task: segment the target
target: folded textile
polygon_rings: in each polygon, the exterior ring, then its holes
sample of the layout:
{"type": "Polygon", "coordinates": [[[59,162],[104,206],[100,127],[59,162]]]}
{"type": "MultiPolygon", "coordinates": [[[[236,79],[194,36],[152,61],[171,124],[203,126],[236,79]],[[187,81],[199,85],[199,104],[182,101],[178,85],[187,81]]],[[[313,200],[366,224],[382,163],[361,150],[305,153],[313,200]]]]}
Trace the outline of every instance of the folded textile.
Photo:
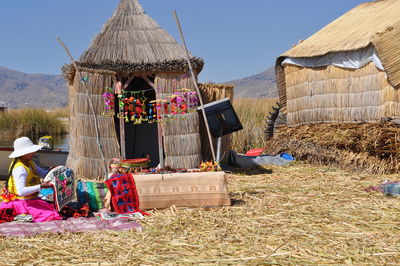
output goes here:
{"type": "Polygon", "coordinates": [[[110,213],[106,213],[96,212],[98,213],[94,213],[94,216],[99,219],[109,220],[121,218],[129,219],[134,220],[139,220],[144,219],[143,213],[137,212],[129,214],[124,214],[110,213]]]}
{"type": "Polygon", "coordinates": [[[13,220],[16,215],[15,210],[12,208],[0,208],[0,223],[4,223],[13,221],[13,220]]]}
{"type": "Polygon", "coordinates": [[[127,230],[134,229],[138,231],[142,231],[142,226],[135,222],[130,221],[127,219],[122,218],[110,220],[102,220],[92,217],[94,218],[73,218],[66,220],[55,221],[39,223],[30,223],[18,222],[4,223],[0,224],[0,235],[6,236],[21,237],[45,233],[53,233],[76,232],[80,232],[100,230],[127,230]]]}
{"type": "Polygon", "coordinates": [[[388,181],[390,180],[385,180],[383,183],[377,186],[372,186],[365,189],[363,190],[366,191],[377,191],[382,192],[386,194],[391,195],[392,191],[397,187],[392,185],[400,184],[400,182],[396,181],[397,182],[388,181]]]}
{"type": "Polygon", "coordinates": [[[76,194],[77,192],[78,203],[80,206],[86,203],[89,205],[91,211],[95,211],[95,212],[105,207],[104,204],[104,200],[106,195],[108,191],[108,189],[105,183],[101,182],[79,181],[78,180],[77,185],[76,194]]]}
{"type": "Polygon", "coordinates": [[[71,217],[75,218],[82,217],[92,217],[93,215],[89,208],[89,205],[87,204],[86,203],[80,206],[78,206],[78,203],[74,202],[72,202],[67,205],[63,207],[63,208],[60,212],[61,215],[66,218],[71,218],[71,217]]]}
{"type": "Polygon", "coordinates": [[[149,215],[139,210],[139,200],[138,193],[136,189],[136,185],[134,180],[132,174],[113,174],[109,179],[105,181],[106,184],[111,194],[111,198],[112,206],[116,213],[121,214],[125,214],[129,213],[140,212],[146,215],[149,215]]]}
{"type": "Polygon", "coordinates": [[[26,214],[20,214],[14,217],[14,221],[27,222],[33,222],[33,218],[32,215],[26,214]]]}
{"type": "Polygon", "coordinates": [[[390,183],[392,184],[387,184],[383,186],[383,190],[384,194],[389,195],[395,196],[400,196],[400,183],[390,183]]]}

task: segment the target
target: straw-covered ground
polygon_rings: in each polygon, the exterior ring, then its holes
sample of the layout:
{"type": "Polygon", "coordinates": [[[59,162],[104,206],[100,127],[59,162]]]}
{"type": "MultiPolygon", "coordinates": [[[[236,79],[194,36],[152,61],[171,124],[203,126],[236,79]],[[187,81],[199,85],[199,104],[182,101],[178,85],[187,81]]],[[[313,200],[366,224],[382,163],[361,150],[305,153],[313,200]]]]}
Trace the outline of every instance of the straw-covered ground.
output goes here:
{"type": "Polygon", "coordinates": [[[57,235],[49,234],[23,238],[0,238],[1,257],[0,264],[79,264],[83,263],[100,265],[115,264],[124,265],[147,264],[296,264],[338,264],[355,263],[380,265],[400,263],[400,244],[398,238],[400,227],[400,212],[399,199],[387,197],[379,192],[367,192],[362,189],[378,184],[386,179],[395,180],[399,176],[391,175],[381,175],[357,174],[326,167],[320,167],[298,163],[290,166],[272,168],[272,174],[261,174],[256,172],[244,174],[231,174],[227,176],[231,197],[234,203],[233,207],[200,209],[170,209],[152,212],[152,216],[141,222],[145,231],[112,232],[108,231],[57,235]]]}

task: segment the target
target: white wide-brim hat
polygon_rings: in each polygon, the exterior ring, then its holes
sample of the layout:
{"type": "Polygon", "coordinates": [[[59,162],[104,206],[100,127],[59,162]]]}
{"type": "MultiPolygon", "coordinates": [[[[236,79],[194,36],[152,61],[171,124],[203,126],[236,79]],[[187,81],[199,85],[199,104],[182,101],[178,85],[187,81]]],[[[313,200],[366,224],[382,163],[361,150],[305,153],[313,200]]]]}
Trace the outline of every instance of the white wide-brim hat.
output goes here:
{"type": "Polygon", "coordinates": [[[35,152],[41,149],[41,146],[37,145],[34,145],[31,140],[27,137],[23,137],[16,139],[14,142],[14,150],[9,156],[9,158],[17,158],[27,154],[35,152]]]}

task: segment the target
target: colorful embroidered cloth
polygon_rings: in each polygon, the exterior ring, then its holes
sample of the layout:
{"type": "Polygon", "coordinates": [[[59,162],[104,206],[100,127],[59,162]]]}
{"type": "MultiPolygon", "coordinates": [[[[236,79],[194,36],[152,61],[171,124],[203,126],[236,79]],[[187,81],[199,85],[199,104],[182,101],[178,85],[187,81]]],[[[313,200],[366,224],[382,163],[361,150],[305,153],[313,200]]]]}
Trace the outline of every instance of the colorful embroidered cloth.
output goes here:
{"type": "Polygon", "coordinates": [[[75,200],[75,188],[74,177],[72,169],[68,168],[64,166],[57,166],[48,172],[44,179],[45,182],[49,181],[53,184],[54,194],[53,198],[55,207],[58,212],[66,205],[71,202],[75,200]]]}
{"type": "Polygon", "coordinates": [[[101,230],[126,230],[135,229],[138,231],[142,231],[142,226],[138,223],[129,221],[123,218],[110,220],[102,220],[92,217],[94,218],[72,218],[67,220],[38,223],[30,223],[18,222],[4,223],[0,224],[0,235],[16,237],[21,237],[45,233],[79,232],[101,230]]]}
{"type": "Polygon", "coordinates": [[[139,208],[139,199],[138,194],[136,188],[135,182],[131,174],[114,174],[105,182],[111,194],[111,199],[112,205],[115,211],[119,214],[124,214],[137,212],[141,212],[139,208]]]}
{"type": "Polygon", "coordinates": [[[108,189],[105,183],[94,182],[90,182],[78,181],[77,184],[77,190],[76,188],[78,203],[81,206],[85,204],[89,204],[90,210],[95,212],[105,207],[103,202],[106,195],[108,191],[108,189]]]}
{"type": "Polygon", "coordinates": [[[4,209],[0,209],[0,223],[10,222],[13,221],[13,220],[16,215],[14,209],[10,208],[2,208],[4,209]]]}

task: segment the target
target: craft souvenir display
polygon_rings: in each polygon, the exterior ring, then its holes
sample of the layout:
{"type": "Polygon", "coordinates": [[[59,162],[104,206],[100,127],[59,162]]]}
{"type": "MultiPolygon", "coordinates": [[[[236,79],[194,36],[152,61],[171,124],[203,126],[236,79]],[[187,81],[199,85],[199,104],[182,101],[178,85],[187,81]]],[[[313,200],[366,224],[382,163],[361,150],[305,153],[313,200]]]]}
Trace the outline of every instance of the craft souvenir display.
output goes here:
{"type": "Polygon", "coordinates": [[[75,188],[73,170],[64,166],[57,166],[49,171],[46,175],[44,179],[45,182],[50,182],[53,187],[53,201],[55,208],[59,211],[66,205],[71,202],[75,200],[75,188]]]}
{"type": "Polygon", "coordinates": [[[211,161],[205,161],[207,162],[202,162],[199,167],[199,168],[201,172],[215,172],[220,171],[222,170],[220,166],[217,162],[211,161]]]}
{"type": "Polygon", "coordinates": [[[113,174],[118,173],[136,173],[140,172],[145,168],[149,168],[150,158],[148,155],[146,158],[128,159],[119,159],[115,158],[110,161],[108,168],[109,172],[113,174]]]}
{"type": "Polygon", "coordinates": [[[152,123],[160,121],[160,120],[167,121],[184,117],[178,115],[183,115],[192,112],[196,112],[199,103],[199,99],[197,93],[184,88],[177,91],[166,99],[160,99],[149,101],[145,95],[148,90],[136,91],[124,91],[120,82],[116,84],[115,90],[109,89],[103,95],[106,107],[105,115],[114,115],[115,103],[115,95],[117,96],[119,104],[119,110],[117,117],[124,120],[127,123],[131,122],[135,124],[142,124],[143,122],[152,123]]]}

